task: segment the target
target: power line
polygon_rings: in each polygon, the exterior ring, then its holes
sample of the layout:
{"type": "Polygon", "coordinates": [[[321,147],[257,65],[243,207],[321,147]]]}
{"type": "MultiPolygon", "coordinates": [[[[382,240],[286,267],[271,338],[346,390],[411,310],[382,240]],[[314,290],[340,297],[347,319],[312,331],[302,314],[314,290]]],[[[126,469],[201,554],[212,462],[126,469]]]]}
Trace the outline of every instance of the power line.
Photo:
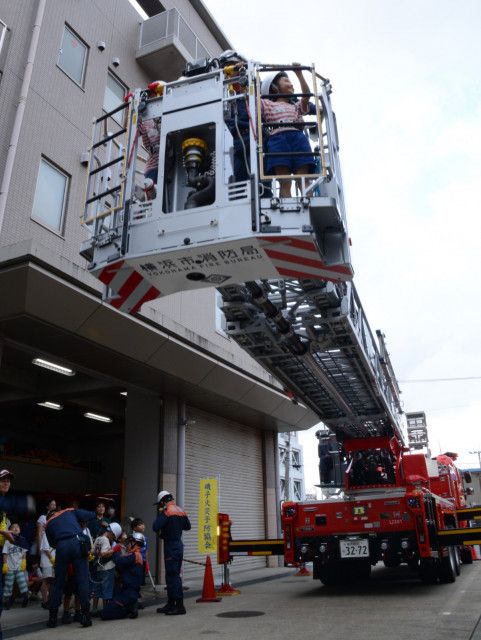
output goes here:
{"type": "Polygon", "coordinates": [[[401,380],[397,381],[401,384],[414,383],[432,383],[443,382],[460,381],[477,380],[481,380],[481,376],[472,376],[470,377],[460,377],[444,378],[422,379],[411,379],[401,380]]]}

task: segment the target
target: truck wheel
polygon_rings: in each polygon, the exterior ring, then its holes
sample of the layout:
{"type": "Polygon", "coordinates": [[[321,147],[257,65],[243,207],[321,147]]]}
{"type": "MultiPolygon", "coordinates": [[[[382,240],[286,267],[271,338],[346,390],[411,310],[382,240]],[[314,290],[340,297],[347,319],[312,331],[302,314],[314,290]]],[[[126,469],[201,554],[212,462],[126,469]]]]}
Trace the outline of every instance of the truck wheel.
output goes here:
{"type": "Polygon", "coordinates": [[[461,560],[463,564],[472,564],[473,560],[470,547],[465,546],[461,548],[461,560]]]}
{"type": "Polygon", "coordinates": [[[439,578],[442,583],[451,583],[455,582],[456,578],[456,570],[455,553],[453,547],[449,547],[447,555],[441,558],[438,566],[439,572],[439,578]]]}
{"type": "Polygon", "coordinates": [[[432,558],[420,558],[420,575],[421,581],[425,584],[436,584],[438,580],[438,574],[436,565],[432,558]]]}
{"type": "Polygon", "coordinates": [[[461,572],[461,559],[459,547],[454,547],[454,551],[455,569],[456,576],[459,576],[461,572]]]}
{"type": "Polygon", "coordinates": [[[326,586],[335,586],[337,583],[337,577],[335,567],[332,563],[326,563],[318,566],[317,571],[317,575],[322,583],[326,586]]]}

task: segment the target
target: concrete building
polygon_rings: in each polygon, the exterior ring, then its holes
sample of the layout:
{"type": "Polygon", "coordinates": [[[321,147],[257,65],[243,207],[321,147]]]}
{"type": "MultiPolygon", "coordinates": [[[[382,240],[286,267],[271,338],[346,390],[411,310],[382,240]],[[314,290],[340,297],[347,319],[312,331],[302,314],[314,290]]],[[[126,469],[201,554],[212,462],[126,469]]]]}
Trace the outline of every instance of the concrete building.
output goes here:
{"type": "MultiPolygon", "coordinates": [[[[309,427],[318,420],[305,406],[292,404],[276,381],[223,334],[215,290],[176,295],[144,305],[136,317],[127,317],[101,301],[101,284],[89,275],[78,248],[89,232],[78,223],[85,195],[86,172],[83,157],[90,145],[92,119],[121,101],[126,91],[157,79],[170,80],[178,76],[187,61],[203,55],[215,55],[232,46],[200,0],[145,0],[140,3],[150,17],[145,22],[128,0],[37,0],[17,3],[0,0],[0,445],[2,464],[16,472],[15,487],[46,497],[55,494],[64,505],[75,495],[87,503],[88,497],[111,494],[117,499],[123,516],[140,516],[151,523],[154,497],[161,487],[173,491],[192,517],[193,531],[186,536],[186,558],[197,559],[198,479],[217,475],[220,482],[220,509],[232,516],[235,537],[276,537],[279,476],[276,432],[309,427]]],[[[263,565],[263,559],[245,559],[246,566],[263,565]]],[[[188,565],[185,573],[202,571],[198,566],[188,565]]]]}
{"type": "Polygon", "coordinates": [[[293,431],[283,433],[279,434],[279,454],[280,482],[279,487],[281,500],[305,501],[306,497],[305,490],[303,449],[298,438],[297,432],[293,431]]]}

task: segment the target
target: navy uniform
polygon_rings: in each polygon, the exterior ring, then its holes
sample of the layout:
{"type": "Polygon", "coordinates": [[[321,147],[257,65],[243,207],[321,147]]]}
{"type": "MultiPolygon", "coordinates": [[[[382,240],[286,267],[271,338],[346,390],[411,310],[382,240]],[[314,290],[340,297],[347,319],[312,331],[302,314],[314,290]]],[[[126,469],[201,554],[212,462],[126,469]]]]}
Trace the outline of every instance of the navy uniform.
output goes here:
{"type": "Polygon", "coordinates": [[[114,595],[113,599],[108,602],[101,611],[100,615],[103,620],[125,619],[128,616],[133,618],[137,616],[137,601],[140,595],[140,591],[144,577],[144,566],[141,549],[145,542],[144,536],[141,533],[135,532],[127,539],[128,551],[127,555],[122,555],[119,549],[114,551],[112,559],[120,575],[121,587],[114,595]]]}
{"type": "Polygon", "coordinates": [[[49,600],[49,606],[50,614],[47,626],[56,627],[58,609],[61,603],[69,564],[73,565],[79,599],[81,606],[81,625],[85,627],[91,626],[89,607],[89,582],[88,555],[90,543],[86,543],[87,537],[83,534],[81,523],[90,521],[96,516],[93,512],[80,509],[69,508],[55,513],[48,518],[46,526],[46,535],[51,546],[56,549],[55,572],[55,580],[49,600]]]}
{"type": "Polygon", "coordinates": [[[157,609],[157,613],[164,613],[168,615],[177,615],[186,613],[183,602],[183,595],[181,575],[183,552],[182,531],[191,529],[191,525],[186,513],[176,505],[171,494],[167,491],[162,491],[158,494],[157,503],[160,511],[152,527],[154,532],[158,533],[164,542],[164,559],[166,578],[168,601],[164,607],[157,609]]]}

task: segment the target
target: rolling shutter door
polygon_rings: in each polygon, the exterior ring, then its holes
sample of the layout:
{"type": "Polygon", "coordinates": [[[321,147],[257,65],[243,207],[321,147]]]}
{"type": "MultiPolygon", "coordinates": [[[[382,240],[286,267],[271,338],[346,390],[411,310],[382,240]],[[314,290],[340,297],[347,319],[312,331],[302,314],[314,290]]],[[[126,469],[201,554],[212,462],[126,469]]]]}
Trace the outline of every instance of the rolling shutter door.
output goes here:
{"type": "MultiPolygon", "coordinates": [[[[189,420],[186,430],[186,453],[185,508],[192,523],[192,531],[184,533],[184,558],[204,562],[205,557],[199,556],[197,538],[198,516],[199,482],[202,477],[219,476],[219,511],[229,514],[233,523],[232,532],[234,539],[257,538],[265,538],[263,471],[262,438],[259,430],[236,423],[227,421],[197,410],[189,410],[189,420]]],[[[265,557],[235,557],[234,564],[236,569],[261,567],[265,567],[265,557]]],[[[186,562],[183,567],[185,577],[203,574],[203,568],[186,562]]],[[[220,574],[214,555],[212,558],[215,576],[220,574]]]]}

